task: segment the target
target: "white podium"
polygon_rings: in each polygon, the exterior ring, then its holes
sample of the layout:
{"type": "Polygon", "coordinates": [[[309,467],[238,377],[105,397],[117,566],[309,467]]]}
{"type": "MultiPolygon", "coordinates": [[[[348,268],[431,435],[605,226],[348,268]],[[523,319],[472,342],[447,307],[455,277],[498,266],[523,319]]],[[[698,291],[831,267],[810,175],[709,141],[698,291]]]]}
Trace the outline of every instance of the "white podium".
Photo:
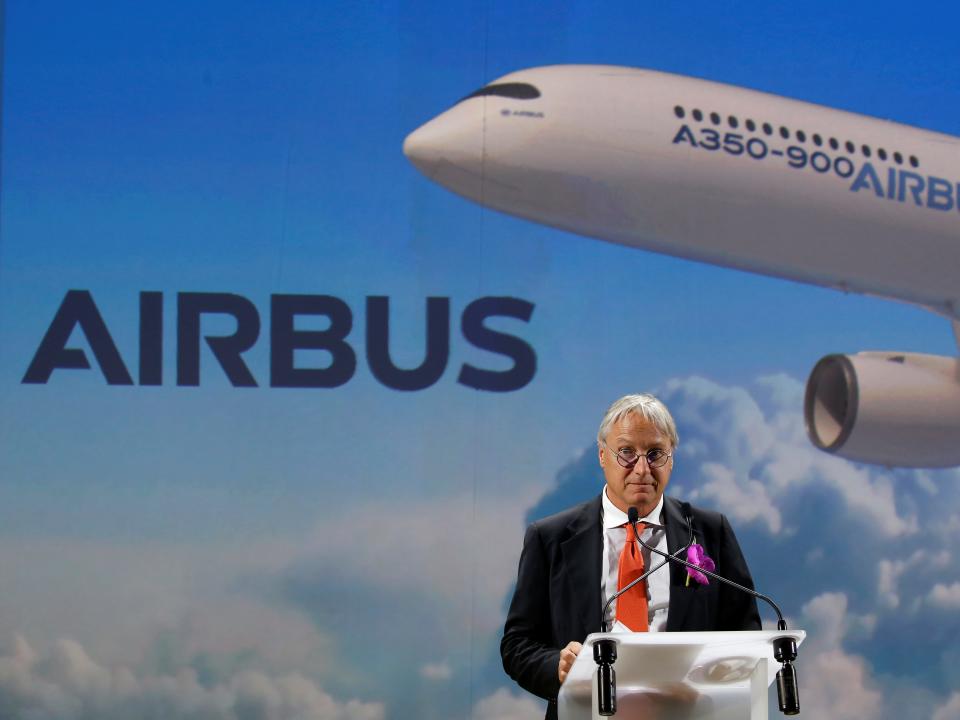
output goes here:
{"type": "Polygon", "coordinates": [[[780,667],[773,654],[773,639],[791,636],[799,647],[806,634],[802,631],[743,631],[739,632],[598,633],[589,635],[558,695],[558,720],[599,720],[597,680],[598,667],[594,659],[593,647],[599,640],[612,639],[617,643],[617,658],[615,662],[617,708],[614,720],[659,720],[687,718],[718,720],[768,720],[768,688],[773,682],[780,667]]]}

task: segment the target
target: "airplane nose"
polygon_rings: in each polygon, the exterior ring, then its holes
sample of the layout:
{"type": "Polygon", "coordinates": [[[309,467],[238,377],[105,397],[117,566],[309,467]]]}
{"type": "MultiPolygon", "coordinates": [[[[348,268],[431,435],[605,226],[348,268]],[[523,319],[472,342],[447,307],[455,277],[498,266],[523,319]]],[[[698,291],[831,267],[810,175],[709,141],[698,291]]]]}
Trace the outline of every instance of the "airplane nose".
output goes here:
{"type": "Polygon", "coordinates": [[[426,176],[443,185],[457,185],[470,177],[479,177],[481,173],[483,146],[483,127],[482,108],[469,108],[461,105],[453,108],[426,123],[408,135],[403,144],[403,153],[426,176]]]}

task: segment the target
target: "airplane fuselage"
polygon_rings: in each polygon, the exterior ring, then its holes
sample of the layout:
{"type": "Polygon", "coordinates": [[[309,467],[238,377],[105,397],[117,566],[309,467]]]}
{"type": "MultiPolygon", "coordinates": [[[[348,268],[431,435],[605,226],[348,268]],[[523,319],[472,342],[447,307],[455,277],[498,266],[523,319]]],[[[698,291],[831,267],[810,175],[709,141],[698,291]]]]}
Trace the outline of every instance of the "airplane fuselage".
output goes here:
{"type": "Polygon", "coordinates": [[[425,174],[454,192],[501,211],[583,235],[663,253],[849,291],[875,294],[919,304],[956,319],[960,315],[960,139],[950,136],[760,92],[662,72],[607,66],[551,66],[520,71],[506,76],[460,102],[407,137],[405,152],[425,174]]]}

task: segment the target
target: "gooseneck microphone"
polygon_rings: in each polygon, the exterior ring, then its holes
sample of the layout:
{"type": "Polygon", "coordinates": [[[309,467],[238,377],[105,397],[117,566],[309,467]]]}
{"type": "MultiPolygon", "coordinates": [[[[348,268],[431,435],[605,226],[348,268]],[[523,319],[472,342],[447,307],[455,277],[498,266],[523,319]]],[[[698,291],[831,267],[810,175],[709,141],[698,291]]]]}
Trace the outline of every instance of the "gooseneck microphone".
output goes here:
{"type": "MultiPolygon", "coordinates": [[[[616,713],[616,675],[612,665],[617,659],[616,642],[610,639],[604,639],[593,644],[594,659],[598,666],[597,682],[598,686],[598,713],[602,716],[610,716],[616,713]]],[[[601,615],[601,628],[604,633],[608,632],[606,617],[608,609],[615,600],[667,564],[669,560],[664,560],[639,576],[612,595],[603,608],[601,615]]],[[[686,544],[673,553],[674,556],[681,554],[693,543],[694,538],[690,517],[686,518],[689,531],[689,536],[686,544]]],[[[636,520],[636,508],[630,508],[633,512],[636,520]]]]}
{"type": "MultiPolygon", "coordinates": [[[[601,630],[605,633],[609,631],[606,620],[607,612],[614,601],[622,595],[644,580],[659,569],[668,564],[670,557],[664,554],[668,559],[664,560],[629,583],[612,595],[603,608],[601,615],[601,630]]],[[[684,519],[686,519],[689,531],[689,536],[686,544],[673,553],[674,559],[679,560],[677,556],[686,551],[693,542],[694,537],[689,517],[684,519]]],[[[637,509],[631,508],[635,513],[637,509]]],[[[635,526],[633,531],[637,532],[635,526]]]]}
{"type": "MultiPolygon", "coordinates": [[[[793,663],[797,656],[796,642],[792,637],[784,636],[773,640],[775,658],[782,666],[776,677],[778,689],[779,710],[787,715],[799,715],[799,697],[796,674],[793,663]]],[[[635,507],[629,507],[628,512],[628,521],[633,530],[637,542],[651,552],[662,556],[669,562],[675,562],[696,570],[706,576],[767,602],[776,612],[778,619],[777,627],[780,632],[788,629],[780,609],[772,599],[765,595],[720,576],[693,563],[663,552],[643,541],[637,528],[639,513],[635,507]]],[[[692,522],[688,515],[686,519],[692,536],[692,522]]]]}

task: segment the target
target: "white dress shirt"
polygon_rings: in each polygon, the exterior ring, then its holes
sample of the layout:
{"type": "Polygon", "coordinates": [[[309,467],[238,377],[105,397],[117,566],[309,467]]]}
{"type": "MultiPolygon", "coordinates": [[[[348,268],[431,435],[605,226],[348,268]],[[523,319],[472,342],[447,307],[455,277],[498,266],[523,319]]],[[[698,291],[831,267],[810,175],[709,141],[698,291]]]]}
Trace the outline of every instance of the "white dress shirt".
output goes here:
{"type": "MultiPolygon", "coordinates": [[[[632,538],[632,529],[621,526],[628,522],[627,515],[611,502],[605,486],[602,495],[602,524],[604,536],[601,581],[601,607],[605,606],[608,600],[618,591],[619,560],[629,529],[632,538]]],[[[669,586],[670,574],[669,563],[648,577],[646,581],[648,606],[649,631],[658,632],[666,629],[669,600],[669,586]]],[[[667,553],[667,544],[663,518],[663,496],[647,516],[639,518],[646,528],[640,533],[643,541],[663,552],[667,553]]],[[[604,618],[610,628],[616,612],[617,601],[613,601],[604,618]]],[[[651,552],[640,546],[645,569],[651,568],[651,552]]],[[[626,627],[618,623],[611,628],[613,632],[628,631],[626,627]]],[[[655,554],[653,563],[657,564],[664,559],[655,554]]],[[[637,586],[627,592],[637,592],[642,590],[637,586]]]]}

